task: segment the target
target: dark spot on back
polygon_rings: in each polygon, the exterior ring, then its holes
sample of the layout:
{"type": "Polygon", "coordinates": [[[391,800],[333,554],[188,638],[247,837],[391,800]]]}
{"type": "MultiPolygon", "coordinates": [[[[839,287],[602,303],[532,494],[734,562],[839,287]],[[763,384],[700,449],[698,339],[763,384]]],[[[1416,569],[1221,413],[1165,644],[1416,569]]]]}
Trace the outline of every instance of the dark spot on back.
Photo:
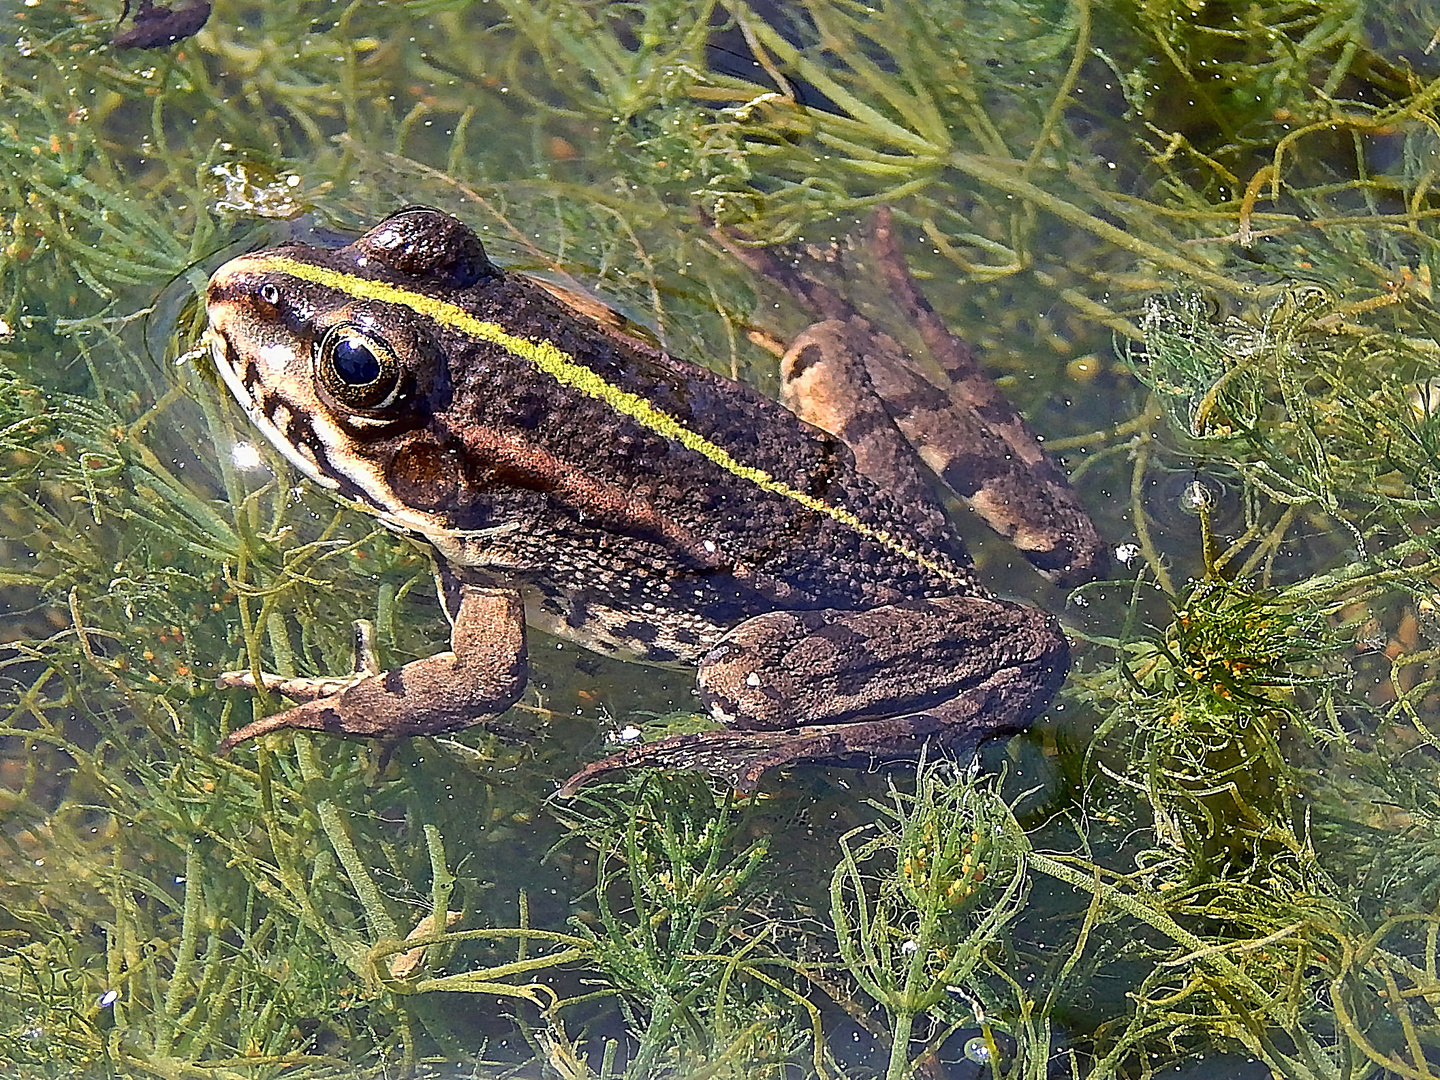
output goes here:
{"type": "Polygon", "coordinates": [[[630,620],[618,629],[621,637],[648,645],[657,640],[659,634],[658,627],[653,623],[640,620],[630,620]]]}
{"type": "Polygon", "coordinates": [[[799,379],[810,368],[824,359],[824,350],[817,344],[806,344],[792,358],[787,378],[791,380],[799,379]]]}
{"type": "Polygon", "coordinates": [[[585,625],[590,616],[589,604],[577,596],[572,598],[566,616],[566,623],[573,628],[579,628],[585,625]]]}

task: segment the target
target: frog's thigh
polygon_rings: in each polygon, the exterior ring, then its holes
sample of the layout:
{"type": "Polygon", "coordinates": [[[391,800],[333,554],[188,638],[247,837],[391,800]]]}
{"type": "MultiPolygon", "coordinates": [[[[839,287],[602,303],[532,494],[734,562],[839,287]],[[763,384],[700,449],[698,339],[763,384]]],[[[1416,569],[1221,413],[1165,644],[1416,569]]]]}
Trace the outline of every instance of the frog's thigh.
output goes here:
{"type": "Polygon", "coordinates": [[[938,598],[860,612],[775,612],[741,623],[702,663],[699,676],[704,698],[729,724],[728,729],[674,736],[630,749],[592,764],[570,778],[560,790],[565,795],[614,770],[646,766],[699,770],[724,778],[745,793],[753,790],[767,771],[802,762],[840,763],[912,757],[928,744],[963,752],[990,736],[1026,728],[1057,690],[1068,664],[1068,646],[1055,621],[1040,612],[994,601],[966,598],[938,598]]]}
{"type": "Polygon", "coordinates": [[[782,730],[923,712],[967,696],[984,697],[1000,689],[1005,708],[1027,712],[1023,724],[1046,704],[1063,679],[1068,663],[1068,645],[1054,618],[1037,609],[976,597],[946,597],[910,601],[863,611],[770,612],[738,625],[702,660],[697,678],[702,698],[715,717],[735,728],[782,730]]]}
{"type": "Polygon", "coordinates": [[[429,734],[462,728],[494,716],[508,708],[522,694],[527,678],[527,657],[523,605],[516,591],[463,585],[452,628],[451,650],[412,662],[394,670],[369,675],[340,692],[263,719],[231,733],[220,745],[220,753],[261,734],[289,728],[363,736],[393,736],[429,734]]]}
{"type": "Polygon", "coordinates": [[[899,349],[892,340],[872,332],[862,332],[855,324],[841,320],[829,320],[811,325],[796,337],[780,363],[784,404],[801,419],[839,438],[852,452],[861,473],[890,492],[902,506],[932,526],[943,527],[945,513],[935,499],[930,485],[917,468],[915,450],[895,425],[868,374],[865,352],[880,349],[899,349]]]}

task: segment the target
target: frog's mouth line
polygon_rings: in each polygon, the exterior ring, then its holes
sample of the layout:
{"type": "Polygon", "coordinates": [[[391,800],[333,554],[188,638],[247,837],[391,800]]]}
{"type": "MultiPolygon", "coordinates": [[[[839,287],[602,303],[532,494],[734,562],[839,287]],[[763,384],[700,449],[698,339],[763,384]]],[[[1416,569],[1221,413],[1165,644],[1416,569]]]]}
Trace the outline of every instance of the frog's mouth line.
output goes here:
{"type": "Polygon", "coordinates": [[[331,491],[339,491],[341,485],[336,479],[323,473],[317,463],[309,459],[300,452],[290,439],[271,419],[237,370],[235,363],[237,355],[224,336],[212,325],[205,332],[204,339],[210,350],[214,367],[254,427],[298,470],[309,479],[331,491]]]}
{"type": "Polygon", "coordinates": [[[211,325],[205,332],[202,343],[208,347],[214,367],[254,427],[302,474],[361,511],[375,518],[388,529],[421,537],[439,549],[448,551],[452,561],[459,564],[492,565],[492,561],[479,558],[477,554],[487,540],[512,532],[520,526],[516,523],[474,530],[454,530],[423,514],[403,506],[392,507],[380,505],[354,481],[343,482],[323,472],[319,464],[301,452],[289,436],[271,418],[237,369],[237,355],[223,334],[211,325]]]}

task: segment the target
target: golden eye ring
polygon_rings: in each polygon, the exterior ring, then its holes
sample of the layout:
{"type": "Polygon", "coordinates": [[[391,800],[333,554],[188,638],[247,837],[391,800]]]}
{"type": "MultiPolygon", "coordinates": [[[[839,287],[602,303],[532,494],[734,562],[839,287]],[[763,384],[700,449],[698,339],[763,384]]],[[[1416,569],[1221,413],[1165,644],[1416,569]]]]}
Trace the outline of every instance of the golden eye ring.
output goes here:
{"type": "Polygon", "coordinates": [[[403,369],[395,351],[383,338],[352,323],[343,323],[329,329],[322,339],[316,353],[315,369],[318,382],[330,399],[342,408],[368,414],[384,411],[394,405],[401,395],[403,369]]]}

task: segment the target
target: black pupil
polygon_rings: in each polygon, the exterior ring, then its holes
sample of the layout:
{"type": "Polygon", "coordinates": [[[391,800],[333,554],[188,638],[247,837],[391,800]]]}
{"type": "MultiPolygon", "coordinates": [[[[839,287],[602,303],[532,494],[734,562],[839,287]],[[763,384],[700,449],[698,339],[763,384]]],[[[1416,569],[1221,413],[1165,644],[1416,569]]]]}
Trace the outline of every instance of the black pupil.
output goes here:
{"type": "Polygon", "coordinates": [[[367,344],[357,338],[343,338],[334,346],[333,363],[336,376],[344,383],[351,386],[364,386],[375,382],[381,375],[381,363],[367,344]]]}

